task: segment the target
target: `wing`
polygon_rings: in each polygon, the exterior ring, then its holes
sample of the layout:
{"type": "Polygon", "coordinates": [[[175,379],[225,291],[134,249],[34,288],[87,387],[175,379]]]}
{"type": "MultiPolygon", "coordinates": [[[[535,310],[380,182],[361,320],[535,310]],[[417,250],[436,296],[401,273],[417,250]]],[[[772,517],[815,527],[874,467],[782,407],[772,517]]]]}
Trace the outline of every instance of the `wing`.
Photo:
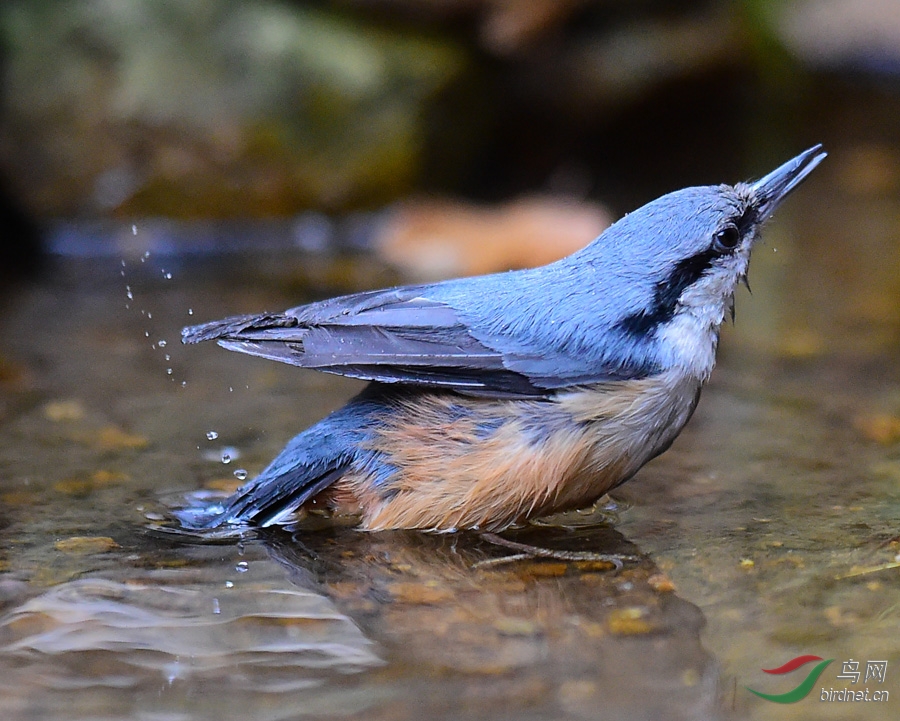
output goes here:
{"type": "Polygon", "coordinates": [[[228,349],[304,367],[366,380],[450,389],[472,395],[491,397],[543,397],[559,389],[578,385],[646,376],[656,369],[635,353],[620,354],[623,344],[601,343],[610,333],[609,327],[589,327],[594,311],[553,278],[542,286],[530,282],[534,278],[512,273],[426,285],[408,286],[344,296],[287,310],[283,313],[233,317],[183,329],[183,343],[215,340],[228,349]]]}
{"type": "Polygon", "coordinates": [[[214,339],[225,348],[298,366],[373,381],[430,386],[495,397],[544,396],[548,390],[531,382],[527,375],[505,367],[504,354],[475,339],[455,309],[446,303],[427,297],[428,286],[408,286],[399,288],[348,295],[291,309],[279,314],[239,316],[185,328],[181,339],[188,344],[214,339]]]}

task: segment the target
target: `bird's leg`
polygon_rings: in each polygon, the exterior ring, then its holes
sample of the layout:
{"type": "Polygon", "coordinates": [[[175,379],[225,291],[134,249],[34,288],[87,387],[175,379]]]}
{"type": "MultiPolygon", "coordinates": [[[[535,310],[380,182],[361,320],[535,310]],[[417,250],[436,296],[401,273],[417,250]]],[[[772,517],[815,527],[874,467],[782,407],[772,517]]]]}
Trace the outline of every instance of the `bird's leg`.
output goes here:
{"type": "Polygon", "coordinates": [[[620,570],[624,565],[624,561],[635,561],[640,560],[638,556],[630,555],[618,555],[579,551],[570,551],[549,549],[509,540],[497,534],[489,532],[481,532],[480,536],[490,543],[510,549],[518,552],[518,553],[500,558],[484,560],[475,564],[476,568],[490,567],[535,558],[547,558],[565,561],[586,562],[600,562],[611,563],[615,570],[620,570]]]}

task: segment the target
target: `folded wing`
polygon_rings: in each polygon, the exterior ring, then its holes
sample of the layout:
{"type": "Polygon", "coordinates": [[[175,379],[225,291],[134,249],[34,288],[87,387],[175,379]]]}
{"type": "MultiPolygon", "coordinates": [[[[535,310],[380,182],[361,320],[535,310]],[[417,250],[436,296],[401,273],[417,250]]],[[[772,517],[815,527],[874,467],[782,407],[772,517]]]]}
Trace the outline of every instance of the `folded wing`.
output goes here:
{"type": "Polygon", "coordinates": [[[283,313],[233,317],[183,329],[183,343],[215,340],[225,348],[302,367],[368,380],[449,389],[473,395],[492,397],[543,397],[561,388],[646,375],[648,369],[624,364],[612,359],[572,351],[549,340],[538,342],[532,337],[521,337],[513,331],[495,332],[485,330],[490,326],[457,299],[453,301],[441,299],[441,284],[402,287],[343,296],[287,310],[283,313]]]}
{"type": "Polygon", "coordinates": [[[532,383],[526,374],[510,370],[504,363],[504,354],[482,343],[473,336],[455,309],[424,294],[429,286],[412,286],[345,296],[291,309],[279,314],[239,316],[185,328],[182,335],[185,344],[214,339],[225,348],[298,366],[362,379],[389,383],[398,382],[446,388],[478,395],[501,396],[543,396],[548,390],[532,383]]]}

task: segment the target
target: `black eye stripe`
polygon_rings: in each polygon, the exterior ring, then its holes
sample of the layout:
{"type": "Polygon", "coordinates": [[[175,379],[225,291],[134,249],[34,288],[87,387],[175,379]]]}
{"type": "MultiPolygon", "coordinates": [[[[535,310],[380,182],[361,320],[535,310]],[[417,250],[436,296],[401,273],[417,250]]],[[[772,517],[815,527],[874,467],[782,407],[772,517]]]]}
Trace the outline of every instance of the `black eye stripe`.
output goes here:
{"type": "Polygon", "coordinates": [[[678,301],[685,289],[697,281],[712,265],[716,259],[733,252],[745,235],[752,230],[752,226],[759,221],[755,207],[747,207],[741,216],[719,230],[710,242],[710,246],[707,250],[680,261],[665,279],[657,283],[654,289],[654,298],[650,307],[627,316],[615,326],[630,336],[646,336],[655,331],[656,327],[671,320],[674,316],[678,301]]]}
{"type": "Polygon", "coordinates": [[[705,251],[680,261],[666,279],[656,284],[653,303],[651,307],[630,315],[618,323],[617,327],[628,334],[637,336],[649,334],[655,327],[672,319],[679,299],[684,290],[698,280],[720,254],[712,249],[705,251]]]}

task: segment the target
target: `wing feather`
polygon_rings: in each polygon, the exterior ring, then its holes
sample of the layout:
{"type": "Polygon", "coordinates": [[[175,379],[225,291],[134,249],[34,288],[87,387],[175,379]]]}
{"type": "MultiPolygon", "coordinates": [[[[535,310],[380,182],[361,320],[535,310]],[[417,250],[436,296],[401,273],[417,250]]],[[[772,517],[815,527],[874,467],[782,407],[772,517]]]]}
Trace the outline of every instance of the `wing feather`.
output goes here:
{"type": "Polygon", "coordinates": [[[227,349],[307,368],[373,381],[441,387],[479,395],[532,397],[546,395],[547,389],[534,385],[527,376],[506,368],[503,354],[475,339],[452,306],[421,295],[422,287],[414,286],[345,296],[290,309],[281,314],[243,315],[185,328],[182,333],[182,341],[191,344],[213,339],[227,349]]]}
{"type": "MultiPolygon", "coordinates": [[[[602,346],[596,353],[584,353],[565,344],[563,333],[557,339],[520,336],[514,328],[497,329],[469,307],[479,296],[481,278],[471,278],[466,293],[447,294],[447,284],[402,287],[343,296],[287,310],[283,313],[238,316],[186,328],[181,333],[186,344],[215,339],[225,348],[302,367],[373,381],[450,389],[469,394],[492,397],[542,397],[566,387],[619,379],[642,377],[654,371],[652,366],[605,356],[602,346]]],[[[480,297],[489,297],[493,286],[485,285],[480,297]]],[[[535,309],[518,308],[526,316],[535,309]]]]}

